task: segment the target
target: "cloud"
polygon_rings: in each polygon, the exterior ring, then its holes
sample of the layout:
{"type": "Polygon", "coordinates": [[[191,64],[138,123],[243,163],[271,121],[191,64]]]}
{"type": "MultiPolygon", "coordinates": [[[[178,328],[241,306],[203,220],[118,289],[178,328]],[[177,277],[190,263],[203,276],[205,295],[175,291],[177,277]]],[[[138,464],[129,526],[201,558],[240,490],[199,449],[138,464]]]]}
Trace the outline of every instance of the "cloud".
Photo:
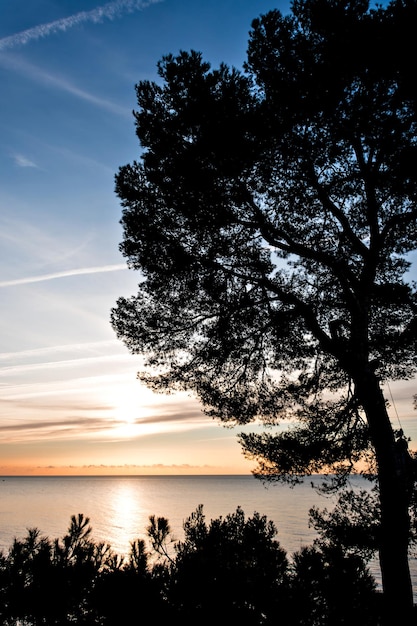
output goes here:
{"type": "Polygon", "coordinates": [[[0,288],[27,284],[46,281],[61,278],[81,275],[101,273],[119,271],[128,269],[126,264],[112,264],[114,265],[99,266],[69,270],[41,275],[37,276],[27,277],[5,281],[0,281],[0,288]]]}
{"type": "Polygon", "coordinates": [[[71,95],[110,112],[130,119],[132,113],[126,110],[126,108],[116,103],[97,96],[78,87],[63,77],[54,75],[22,59],[10,54],[5,54],[0,57],[0,64],[4,67],[23,74],[32,80],[48,85],[61,90],[71,95]]]}
{"type": "MultiPolygon", "coordinates": [[[[115,409],[111,404],[106,404],[98,402],[75,400],[66,397],[64,403],[57,393],[57,397],[51,402],[46,402],[47,398],[42,398],[31,400],[2,400],[2,407],[6,413],[11,413],[21,409],[25,412],[24,419],[28,423],[32,423],[28,415],[36,412],[37,414],[53,412],[79,414],[90,414],[94,413],[101,414],[107,414],[115,409]]],[[[3,427],[0,421],[0,432],[3,427]]]]}
{"type": "MultiPolygon", "coordinates": [[[[162,470],[160,469],[169,470],[177,469],[180,470],[198,469],[207,468],[216,468],[216,466],[207,464],[199,465],[194,465],[186,463],[180,464],[173,464],[155,463],[153,464],[93,464],[78,466],[73,465],[65,466],[61,466],[61,468],[70,468],[74,469],[78,468],[87,469],[140,469],[148,470],[151,469],[162,470]]],[[[38,469],[54,469],[55,466],[48,465],[50,466],[38,466],[38,469]]]]}
{"type": "MultiPolygon", "coordinates": [[[[69,465],[21,465],[17,466],[7,465],[0,466],[0,471],[3,475],[5,480],[10,476],[17,475],[40,475],[63,476],[110,475],[135,475],[139,476],[150,475],[148,476],[185,475],[199,474],[202,475],[222,475],[229,473],[227,466],[205,464],[197,465],[185,463],[181,464],[166,464],[162,463],[146,464],[127,464],[91,464],[77,465],[73,464],[69,465]]],[[[232,473],[236,474],[250,475],[248,471],[237,470],[232,473]]]]}
{"type": "Polygon", "coordinates": [[[17,351],[0,353],[0,361],[12,358],[12,359],[16,359],[53,354],[59,354],[67,352],[73,353],[78,352],[107,350],[110,348],[118,347],[121,345],[119,340],[115,339],[98,341],[78,343],[72,344],[56,345],[39,348],[17,351]]]}
{"type": "Polygon", "coordinates": [[[175,403],[164,406],[163,404],[145,405],[142,408],[152,410],[154,413],[147,416],[142,416],[136,419],[134,423],[138,425],[149,424],[174,423],[178,424],[182,422],[185,422],[193,427],[200,424],[206,427],[210,420],[204,414],[201,408],[197,403],[190,400],[189,404],[181,403],[175,403]]]}
{"type": "Polygon", "coordinates": [[[112,372],[111,374],[90,376],[84,376],[53,381],[49,380],[42,383],[38,382],[0,385],[0,391],[1,401],[29,398],[52,397],[58,395],[62,397],[64,393],[67,395],[77,395],[89,393],[93,390],[105,390],[118,383],[123,384],[126,380],[126,373],[119,374],[112,372]]]}
{"type": "Polygon", "coordinates": [[[19,46],[24,46],[31,42],[59,32],[64,32],[83,23],[102,23],[105,19],[112,20],[118,18],[127,13],[131,13],[148,7],[161,1],[162,0],[149,0],[145,1],[137,0],[116,0],[107,3],[100,7],[87,11],[79,12],[71,16],[36,26],[16,34],[0,39],[0,52],[19,46]]]}
{"type": "Polygon", "coordinates": [[[89,366],[101,364],[107,362],[117,363],[118,362],[124,363],[127,358],[127,354],[117,354],[115,355],[104,355],[64,360],[25,364],[21,365],[13,365],[0,367],[0,376],[28,372],[33,372],[37,370],[55,370],[58,368],[73,368],[76,366],[89,366]]]}
{"type": "Polygon", "coordinates": [[[18,154],[14,155],[14,160],[16,164],[20,167],[27,168],[27,167],[32,168],[38,168],[37,164],[22,155],[18,154]]]}
{"type": "Polygon", "coordinates": [[[35,431],[45,431],[49,433],[61,434],[71,432],[77,432],[75,433],[90,431],[96,432],[110,429],[119,423],[114,420],[110,420],[102,418],[82,417],[67,417],[64,419],[48,420],[35,420],[23,422],[18,422],[7,425],[0,425],[0,433],[17,432],[24,431],[29,437],[35,431]]]}

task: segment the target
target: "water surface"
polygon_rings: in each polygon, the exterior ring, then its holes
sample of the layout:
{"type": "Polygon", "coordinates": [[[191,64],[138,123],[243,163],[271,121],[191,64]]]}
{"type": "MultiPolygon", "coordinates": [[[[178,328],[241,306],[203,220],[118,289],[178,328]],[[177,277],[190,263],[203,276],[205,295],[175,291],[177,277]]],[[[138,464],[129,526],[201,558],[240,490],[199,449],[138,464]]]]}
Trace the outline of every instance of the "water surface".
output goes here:
{"type": "MultiPolygon", "coordinates": [[[[335,498],[321,496],[311,486],[320,483],[317,476],[294,488],[279,484],[266,485],[250,476],[168,476],[50,477],[0,477],[0,550],[7,551],[15,537],[24,538],[28,528],[37,528],[50,539],[61,538],[66,532],[72,515],[82,513],[90,518],[93,539],[109,543],[114,551],[120,555],[125,555],[129,552],[130,542],[138,538],[145,538],[150,515],[167,517],[176,540],[183,539],[182,525],[185,519],[202,503],[207,521],[235,511],[239,505],[248,517],[256,511],[274,521],[278,530],[277,538],[282,546],[290,554],[311,543],[317,535],[308,524],[308,511],[314,505],[331,509],[335,503],[335,498]]],[[[359,476],[352,479],[353,487],[370,489],[370,485],[359,476]]],[[[414,587],[417,596],[417,560],[413,559],[411,563],[414,587]]],[[[380,575],[377,563],[371,563],[371,570],[379,583],[380,575]]]]}

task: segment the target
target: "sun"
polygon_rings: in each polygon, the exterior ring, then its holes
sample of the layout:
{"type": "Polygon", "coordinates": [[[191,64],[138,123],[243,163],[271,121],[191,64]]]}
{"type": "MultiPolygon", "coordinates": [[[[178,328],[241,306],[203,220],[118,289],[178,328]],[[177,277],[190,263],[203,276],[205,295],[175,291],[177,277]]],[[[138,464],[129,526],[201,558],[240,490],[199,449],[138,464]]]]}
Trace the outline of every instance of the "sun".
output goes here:
{"type": "Polygon", "coordinates": [[[122,385],[112,392],[112,397],[111,402],[112,408],[111,412],[113,424],[110,435],[124,438],[131,438],[143,435],[157,432],[160,428],[156,422],[152,420],[154,410],[152,405],[153,395],[149,390],[141,388],[137,383],[133,385],[126,384],[122,385]]]}

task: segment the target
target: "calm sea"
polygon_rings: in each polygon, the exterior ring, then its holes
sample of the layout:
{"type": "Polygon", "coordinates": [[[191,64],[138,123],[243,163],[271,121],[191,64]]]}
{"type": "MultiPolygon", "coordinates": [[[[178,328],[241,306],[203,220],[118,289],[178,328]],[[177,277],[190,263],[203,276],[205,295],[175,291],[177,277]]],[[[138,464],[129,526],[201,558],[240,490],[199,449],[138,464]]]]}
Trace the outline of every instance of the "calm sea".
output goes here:
{"type": "MultiPolygon", "coordinates": [[[[90,518],[94,540],[109,543],[114,551],[120,555],[127,555],[132,540],[145,537],[150,515],[167,517],[176,539],[183,539],[182,523],[201,503],[207,520],[233,513],[239,505],[248,517],[256,511],[274,521],[278,530],[278,539],[281,545],[290,554],[311,543],[317,535],[308,525],[308,511],[314,505],[331,510],[335,502],[334,498],[322,497],[311,486],[311,479],[293,489],[285,485],[266,485],[250,476],[138,476],[111,477],[0,477],[0,550],[7,551],[15,537],[24,538],[28,528],[37,528],[50,539],[61,538],[66,532],[72,515],[82,513],[90,518]]],[[[415,596],[417,602],[417,559],[413,558],[411,563],[415,596]]],[[[359,477],[354,477],[353,487],[369,488],[369,484],[359,477]]],[[[377,563],[371,563],[371,571],[379,583],[380,575],[377,563]]],[[[313,483],[317,484],[319,479],[313,478],[313,483]]]]}

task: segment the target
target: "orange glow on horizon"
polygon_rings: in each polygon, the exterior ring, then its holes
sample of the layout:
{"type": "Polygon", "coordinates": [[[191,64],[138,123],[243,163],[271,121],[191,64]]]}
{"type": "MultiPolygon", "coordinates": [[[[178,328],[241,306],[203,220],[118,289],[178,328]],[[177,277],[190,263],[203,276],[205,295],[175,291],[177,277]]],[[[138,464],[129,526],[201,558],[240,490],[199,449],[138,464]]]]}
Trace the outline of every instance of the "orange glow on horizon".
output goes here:
{"type": "Polygon", "coordinates": [[[188,475],[251,475],[251,468],[247,465],[246,467],[238,466],[233,467],[229,466],[212,466],[170,465],[156,464],[146,466],[124,465],[113,465],[109,466],[101,465],[79,466],[59,466],[37,467],[29,465],[13,465],[0,467],[0,476],[4,477],[9,476],[121,476],[188,475]]]}

